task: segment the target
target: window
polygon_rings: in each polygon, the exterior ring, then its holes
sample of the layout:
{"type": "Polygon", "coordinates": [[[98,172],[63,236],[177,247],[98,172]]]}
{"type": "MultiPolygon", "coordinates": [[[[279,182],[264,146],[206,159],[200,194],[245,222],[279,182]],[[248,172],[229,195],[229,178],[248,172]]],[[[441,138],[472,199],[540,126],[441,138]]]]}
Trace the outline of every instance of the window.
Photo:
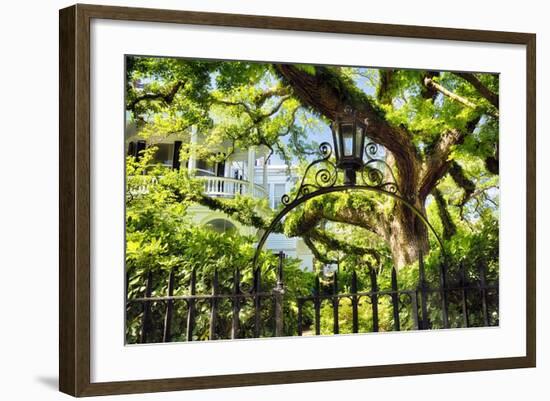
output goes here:
{"type": "Polygon", "coordinates": [[[277,208],[281,203],[281,198],[285,193],[286,186],[283,182],[283,184],[274,184],[273,199],[273,208],[277,208]]]}
{"type": "Polygon", "coordinates": [[[215,164],[210,161],[199,159],[196,162],[197,175],[199,176],[208,175],[214,176],[215,174],[215,164]]]}
{"type": "Polygon", "coordinates": [[[168,166],[172,166],[173,161],[174,149],[174,143],[159,143],[152,145],[158,148],[155,154],[153,159],[155,163],[162,164],[168,166]]]}
{"type": "Polygon", "coordinates": [[[206,225],[218,233],[235,233],[237,229],[235,225],[231,222],[227,220],[223,219],[216,219],[209,221],[206,225]]]}

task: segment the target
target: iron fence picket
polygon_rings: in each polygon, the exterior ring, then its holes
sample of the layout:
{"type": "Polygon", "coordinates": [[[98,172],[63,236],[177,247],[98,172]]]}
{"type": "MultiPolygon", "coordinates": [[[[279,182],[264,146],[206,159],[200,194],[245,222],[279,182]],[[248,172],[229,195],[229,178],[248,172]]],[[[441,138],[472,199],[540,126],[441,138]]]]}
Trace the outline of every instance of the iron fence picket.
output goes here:
{"type": "Polygon", "coordinates": [[[297,317],[297,334],[298,336],[302,336],[303,332],[303,326],[302,328],[303,322],[303,302],[300,298],[297,301],[297,310],[298,308],[297,317]]]}
{"type": "Polygon", "coordinates": [[[439,262],[439,281],[441,301],[442,305],[441,306],[441,311],[443,326],[445,328],[449,328],[448,305],[448,295],[446,267],[445,263],[439,262]]]}
{"type": "MultiPolygon", "coordinates": [[[[164,323],[163,336],[163,342],[170,342],[172,338],[172,332],[171,334],[172,327],[172,323],[174,304],[174,300],[170,299],[166,301],[166,307],[164,323]]],[[[175,279],[175,268],[172,268],[169,275],[168,284],[168,296],[173,296],[174,291],[175,279]]]]}
{"type": "Polygon", "coordinates": [[[238,268],[236,268],[234,273],[233,286],[232,309],[231,339],[236,339],[239,335],[239,324],[240,302],[240,297],[237,296],[240,295],[240,272],[238,268]]]}
{"type": "Polygon", "coordinates": [[[281,250],[278,255],[277,279],[276,286],[273,291],[273,296],[275,312],[275,336],[278,337],[283,335],[284,324],[283,319],[283,297],[284,293],[283,276],[283,272],[284,254],[281,250]]]}
{"type": "Polygon", "coordinates": [[[419,328],[425,330],[429,329],[431,324],[429,319],[427,307],[427,303],[428,289],[426,280],[425,269],[422,251],[419,251],[419,282],[421,314],[421,323],[419,328]]]}
{"type": "Polygon", "coordinates": [[[321,301],[320,294],[320,281],[318,275],[315,280],[314,297],[313,296],[314,302],[314,317],[315,331],[315,335],[320,335],[320,305],[321,301]]]}
{"type": "Polygon", "coordinates": [[[410,293],[411,303],[413,326],[414,329],[417,330],[421,329],[419,322],[418,301],[418,291],[414,291],[410,293]]]}
{"type": "Polygon", "coordinates": [[[193,341],[193,336],[195,321],[195,304],[196,298],[193,296],[196,295],[196,268],[193,268],[191,272],[190,285],[190,293],[191,297],[187,300],[188,308],[187,320],[186,331],[186,337],[187,341],[193,341]]]}
{"type": "Polygon", "coordinates": [[[209,339],[214,340],[216,339],[216,324],[217,318],[218,296],[217,298],[219,285],[218,280],[218,271],[216,268],[213,275],[212,288],[212,296],[210,300],[211,310],[210,310],[209,333],[209,339]]]}
{"type": "Polygon", "coordinates": [[[333,296],[332,300],[333,312],[333,333],[335,334],[339,334],[339,298],[337,297],[338,293],[338,275],[335,271],[333,278],[333,286],[332,290],[333,296]]]}
{"type": "Polygon", "coordinates": [[[469,314],[467,300],[468,293],[467,289],[468,285],[468,281],[465,269],[465,265],[462,261],[460,264],[460,276],[461,296],[461,300],[463,327],[469,327],[469,314]]]}
{"type": "Polygon", "coordinates": [[[392,292],[391,297],[393,317],[394,329],[396,331],[400,331],[400,320],[399,311],[400,307],[399,302],[399,296],[398,289],[397,274],[395,266],[392,266],[391,277],[391,286],[392,292]]]}
{"type": "Polygon", "coordinates": [[[143,303],[143,312],[142,319],[141,336],[140,343],[146,343],[148,334],[150,330],[151,300],[150,302],[152,292],[153,276],[152,271],[149,271],[147,275],[146,285],[145,292],[145,297],[149,300],[143,303]]]}
{"type": "Polygon", "coordinates": [[[359,298],[357,296],[357,274],[355,270],[352,272],[351,289],[352,295],[351,299],[352,307],[352,333],[358,333],[359,324],[358,323],[358,302],[359,298]]]}
{"type": "Polygon", "coordinates": [[[483,262],[479,264],[479,273],[480,291],[482,306],[482,313],[483,321],[485,326],[489,326],[489,321],[487,289],[487,285],[486,270],[485,265],[483,262]]]}
{"type": "Polygon", "coordinates": [[[259,266],[254,273],[254,337],[259,337],[261,333],[261,296],[259,295],[261,291],[261,271],[259,266]]]}
{"type": "Polygon", "coordinates": [[[379,332],[379,327],[378,304],[378,289],[377,276],[376,272],[373,267],[369,264],[369,272],[371,284],[371,297],[370,295],[372,310],[372,332],[379,332]]]}

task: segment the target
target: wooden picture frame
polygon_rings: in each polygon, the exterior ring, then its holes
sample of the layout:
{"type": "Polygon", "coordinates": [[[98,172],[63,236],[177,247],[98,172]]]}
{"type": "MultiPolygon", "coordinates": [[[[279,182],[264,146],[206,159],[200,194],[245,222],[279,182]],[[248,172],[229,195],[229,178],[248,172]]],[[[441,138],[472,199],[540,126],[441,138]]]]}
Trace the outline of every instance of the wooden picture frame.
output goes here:
{"type": "Polygon", "coordinates": [[[535,148],[536,95],[535,90],[535,58],[536,38],[534,34],[337,21],[243,15],[86,5],[79,4],[60,10],[59,22],[60,30],[59,110],[60,128],[59,223],[60,227],[59,346],[59,391],[75,396],[87,396],[275,384],[473,371],[534,367],[536,359],[535,266],[535,148]],[[349,367],[223,375],[93,383],[90,379],[91,354],[90,311],[90,113],[90,20],[101,19],[215,26],[349,34],[407,38],[499,43],[524,45],[526,49],[527,93],[526,144],[527,148],[526,239],[526,300],[525,321],[526,355],[522,357],[511,357],[446,361],[358,367],[349,367]]]}

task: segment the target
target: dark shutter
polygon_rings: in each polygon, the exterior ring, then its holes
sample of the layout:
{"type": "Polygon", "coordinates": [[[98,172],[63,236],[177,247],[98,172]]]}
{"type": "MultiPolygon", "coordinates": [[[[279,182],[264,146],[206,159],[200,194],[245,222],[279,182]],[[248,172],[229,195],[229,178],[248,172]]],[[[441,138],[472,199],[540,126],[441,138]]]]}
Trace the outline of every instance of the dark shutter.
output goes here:
{"type": "Polygon", "coordinates": [[[144,140],[141,140],[137,141],[136,151],[135,155],[137,160],[140,160],[142,156],[142,151],[144,151],[146,147],[146,143],[144,140]]]}
{"type": "Polygon", "coordinates": [[[216,176],[220,177],[224,177],[225,171],[225,161],[222,161],[217,163],[216,176]]]}
{"type": "Polygon", "coordinates": [[[128,145],[127,154],[129,156],[135,156],[136,149],[136,145],[135,142],[131,141],[128,145]]]}
{"type": "Polygon", "coordinates": [[[181,166],[180,159],[180,152],[182,144],[182,141],[175,141],[174,144],[174,149],[172,167],[175,169],[180,169],[180,164],[181,166]]]}

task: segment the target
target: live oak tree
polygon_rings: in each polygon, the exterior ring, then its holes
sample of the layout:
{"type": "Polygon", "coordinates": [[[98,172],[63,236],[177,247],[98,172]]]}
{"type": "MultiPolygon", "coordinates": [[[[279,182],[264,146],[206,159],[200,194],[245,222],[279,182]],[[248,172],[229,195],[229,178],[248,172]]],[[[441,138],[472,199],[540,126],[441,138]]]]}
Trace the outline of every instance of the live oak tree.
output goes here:
{"type": "MultiPolygon", "coordinates": [[[[181,154],[183,160],[195,151],[203,157],[224,158],[236,149],[264,145],[271,153],[276,152],[289,163],[297,161],[303,163],[315,155],[319,132],[326,132],[328,124],[347,107],[354,108],[359,119],[367,122],[367,137],[385,148],[385,160],[394,173],[401,196],[425,214],[433,214],[445,239],[479,231],[485,215],[494,214],[498,207],[498,152],[499,80],[497,74],[489,74],[240,62],[203,61],[163,58],[127,57],[127,113],[143,136],[164,137],[174,133],[185,134],[195,128],[205,139],[204,145],[192,149],[190,145],[183,146],[181,154]],[[230,149],[223,155],[208,155],[208,147],[224,144],[230,149]]],[[[428,252],[430,247],[429,234],[421,220],[402,203],[363,192],[351,192],[327,195],[308,202],[293,213],[277,230],[292,236],[301,236],[319,260],[329,261],[335,258],[335,251],[339,249],[356,256],[388,253],[397,268],[416,262],[419,252],[428,252]],[[344,223],[349,226],[354,239],[351,243],[337,230],[330,228],[344,223]]],[[[228,201],[207,197],[176,182],[167,184],[179,200],[197,202],[213,209],[218,209],[249,225],[266,228],[270,216],[259,212],[254,200],[240,198],[228,201]]]]}

